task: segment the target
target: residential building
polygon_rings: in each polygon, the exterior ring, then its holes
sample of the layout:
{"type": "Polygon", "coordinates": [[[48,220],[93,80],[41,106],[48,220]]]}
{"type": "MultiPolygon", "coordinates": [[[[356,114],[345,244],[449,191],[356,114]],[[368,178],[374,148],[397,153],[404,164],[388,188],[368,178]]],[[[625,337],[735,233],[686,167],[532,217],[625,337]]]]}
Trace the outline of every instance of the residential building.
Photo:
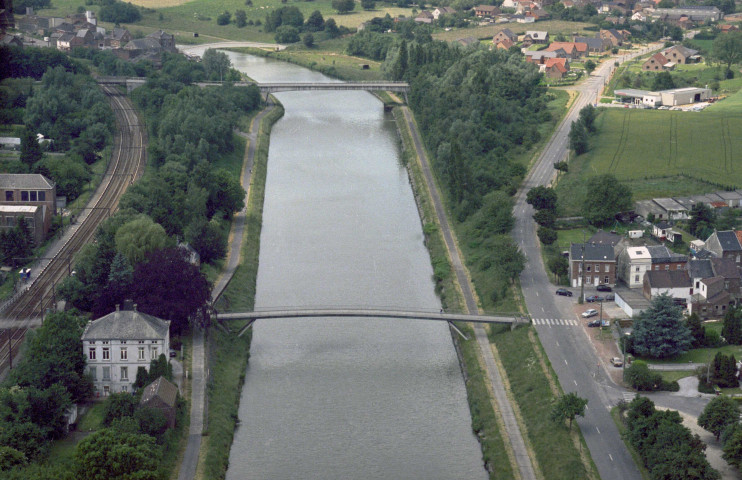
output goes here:
{"type": "Polygon", "coordinates": [[[22,39],[18,36],[2,33],[0,33],[0,44],[5,46],[23,48],[23,43],[22,39]]]}
{"type": "Polygon", "coordinates": [[[587,56],[588,52],[588,48],[586,43],[578,42],[553,42],[547,47],[546,51],[554,51],[563,50],[567,56],[567,58],[574,59],[578,59],[587,56]]]}
{"type": "Polygon", "coordinates": [[[642,70],[647,71],[660,71],[669,70],[674,68],[675,64],[668,60],[662,53],[658,52],[653,55],[642,64],[642,70]]]}
{"type": "Polygon", "coordinates": [[[493,44],[496,45],[505,40],[507,40],[513,43],[517,42],[518,38],[516,34],[512,32],[509,28],[505,28],[493,36],[493,44]]]}
{"type": "Polygon", "coordinates": [[[433,19],[438,20],[441,16],[446,15],[451,15],[456,13],[456,12],[455,8],[443,6],[445,7],[437,7],[432,11],[433,19]]]}
{"type": "Polygon", "coordinates": [[[609,245],[605,245],[586,243],[584,244],[571,244],[569,256],[570,272],[570,279],[572,287],[577,287],[582,285],[583,275],[583,263],[584,265],[584,279],[585,285],[594,285],[605,284],[612,285],[616,283],[616,261],[613,248],[609,245]]]}
{"type": "Polygon", "coordinates": [[[650,14],[654,18],[669,21],[677,21],[683,17],[687,18],[690,22],[697,23],[704,23],[718,21],[723,17],[723,13],[715,6],[684,6],[676,8],[657,8],[650,14]]]}
{"type": "Polygon", "coordinates": [[[6,205],[0,204],[0,230],[7,229],[11,229],[16,227],[21,217],[24,219],[25,223],[29,230],[31,240],[35,245],[39,245],[43,242],[45,235],[44,225],[43,208],[38,206],[24,205],[6,205]]]}
{"type": "Polygon", "coordinates": [[[572,41],[579,43],[584,43],[587,45],[587,49],[588,53],[601,53],[611,48],[611,42],[599,36],[595,37],[588,37],[574,36],[572,41]]]}
{"type": "Polygon", "coordinates": [[[705,248],[712,253],[718,258],[729,258],[733,260],[738,267],[742,267],[742,246],[735,232],[733,231],[719,231],[713,233],[705,242],[705,248]]]}
{"type": "Polygon", "coordinates": [[[549,41],[549,35],[547,31],[526,31],[524,39],[530,39],[531,44],[547,44],[549,41]]]}
{"type": "Polygon", "coordinates": [[[690,303],[693,292],[692,284],[687,271],[683,270],[663,271],[649,271],[644,275],[643,286],[643,293],[646,299],[650,300],[659,295],[664,294],[671,296],[675,299],[680,300],[682,304],[686,305],[690,303]]]}
{"type": "Polygon", "coordinates": [[[620,251],[617,258],[617,276],[630,288],[638,288],[643,286],[644,274],[652,269],[652,258],[648,249],[645,245],[637,247],[627,247],[620,251]]]}
{"type": "Polygon", "coordinates": [[[703,279],[699,282],[699,289],[692,295],[688,310],[691,314],[695,313],[702,319],[715,318],[719,318],[723,317],[729,307],[733,302],[729,293],[724,290],[724,278],[717,276],[709,278],[703,279]]]}
{"type": "Polygon", "coordinates": [[[681,64],[696,63],[701,60],[697,50],[691,49],[681,45],[675,45],[661,51],[662,55],[670,62],[677,64],[681,64]]]}
{"type": "Polygon", "coordinates": [[[114,28],[112,32],[106,37],[106,45],[115,48],[121,48],[125,45],[132,40],[132,36],[128,30],[124,28],[114,28]]]}
{"type": "Polygon", "coordinates": [[[685,270],[688,259],[687,256],[673,252],[665,245],[658,245],[656,246],[647,246],[646,248],[649,252],[651,259],[651,270],[656,271],[668,271],[685,270]]]}
{"type": "Polygon", "coordinates": [[[611,44],[612,47],[616,47],[621,46],[626,39],[621,31],[614,29],[600,29],[599,35],[604,39],[608,40],[611,44]]]}
{"type": "Polygon", "coordinates": [[[36,218],[38,214],[43,219],[41,225],[34,224],[36,238],[42,238],[50,229],[53,217],[56,213],[56,184],[41,174],[0,174],[0,205],[15,207],[25,206],[38,207],[39,212],[19,211],[11,215],[10,212],[6,212],[6,221],[11,216],[24,216],[36,218]]]}
{"type": "Polygon", "coordinates": [[[496,43],[494,43],[495,48],[500,49],[508,50],[509,49],[515,45],[512,41],[508,39],[504,39],[496,43]]]}
{"type": "Polygon", "coordinates": [[[607,232],[600,230],[589,238],[587,242],[592,244],[607,245],[614,247],[620,242],[623,237],[615,233],[611,232],[607,232]]]}
{"type": "Polygon", "coordinates": [[[142,389],[142,395],[139,403],[140,407],[153,408],[161,411],[167,420],[168,428],[174,428],[176,424],[178,387],[160,375],[160,377],[142,389]]]}
{"type": "Polygon", "coordinates": [[[432,13],[426,10],[422,10],[414,19],[415,22],[420,23],[430,24],[433,22],[434,18],[432,13]]]}
{"type": "Polygon", "coordinates": [[[724,24],[719,27],[720,32],[723,34],[728,33],[739,30],[739,27],[736,25],[724,24]]]}
{"type": "Polygon", "coordinates": [[[552,58],[550,59],[546,59],[542,67],[544,73],[547,78],[554,79],[562,79],[569,72],[570,68],[568,60],[565,58],[552,58]]]}
{"type": "Polygon", "coordinates": [[[542,51],[526,51],[524,54],[526,62],[532,63],[538,65],[544,64],[548,58],[549,59],[558,58],[558,52],[551,52],[540,50],[542,51]]]}
{"type": "Polygon", "coordinates": [[[118,392],[131,392],[136,378],[137,369],[141,366],[149,371],[150,362],[158,358],[160,354],[168,355],[170,345],[169,322],[137,311],[135,304],[132,310],[117,310],[88,324],[82,336],[83,352],[87,361],[86,372],[92,377],[96,393],[104,396],[118,392]]]}
{"type": "Polygon", "coordinates": [[[499,14],[501,10],[497,7],[492,5],[480,5],[474,7],[474,11],[476,16],[482,18],[491,18],[499,14]]]}

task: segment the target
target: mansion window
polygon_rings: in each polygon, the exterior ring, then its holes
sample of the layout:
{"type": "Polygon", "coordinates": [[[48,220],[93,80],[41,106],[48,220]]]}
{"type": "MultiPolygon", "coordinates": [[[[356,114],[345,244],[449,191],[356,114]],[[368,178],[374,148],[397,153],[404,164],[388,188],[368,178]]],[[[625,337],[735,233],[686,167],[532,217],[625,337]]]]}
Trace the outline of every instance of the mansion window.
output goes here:
{"type": "Polygon", "coordinates": [[[110,351],[109,347],[103,347],[102,350],[102,359],[105,360],[110,360],[110,351]]]}
{"type": "Polygon", "coordinates": [[[14,192],[12,191],[6,191],[5,194],[5,201],[10,202],[14,201],[14,192]]]}
{"type": "Polygon", "coordinates": [[[128,381],[128,367],[121,367],[120,374],[121,372],[120,380],[124,381],[128,381]]]}
{"type": "Polygon", "coordinates": [[[95,347],[91,347],[93,348],[89,348],[89,360],[95,360],[96,358],[96,351],[95,347]]]}
{"type": "Polygon", "coordinates": [[[145,360],[145,351],[144,347],[138,347],[138,360],[145,360]]]}
{"type": "Polygon", "coordinates": [[[127,360],[128,358],[127,348],[121,348],[120,353],[120,360],[127,360]]]}
{"type": "Polygon", "coordinates": [[[102,368],[102,380],[105,381],[109,381],[111,380],[110,371],[110,367],[106,366],[105,366],[103,367],[102,368]]]}
{"type": "Polygon", "coordinates": [[[600,270],[600,266],[598,263],[595,267],[595,272],[600,272],[601,268],[600,270]]]}
{"type": "Polygon", "coordinates": [[[159,351],[158,347],[152,347],[151,352],[151,359],[157,359],[159,355],[159,351]]]}
{"type": "Polygon", "coordinates": [[[92,380],[93,381],[97,381],[97,367],[90,367],[89,369],[89,373],[92,380]]]}

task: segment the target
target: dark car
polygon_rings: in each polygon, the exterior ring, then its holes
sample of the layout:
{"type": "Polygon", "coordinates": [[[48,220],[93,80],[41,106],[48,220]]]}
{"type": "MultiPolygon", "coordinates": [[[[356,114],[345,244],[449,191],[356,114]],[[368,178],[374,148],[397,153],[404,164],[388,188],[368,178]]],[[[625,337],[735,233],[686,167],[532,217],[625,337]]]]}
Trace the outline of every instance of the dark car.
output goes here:
{"type": "Polygon", "coordinates": [[[598,327],[602,324],[601,323],[600,319],[596,319],[589,322],[588,322],[587,326],[590,327],[598,327]]]}
{"type": "Polygon", "coordinates": [[[560,288],[556,290],[556,294],[559,295],[571,297],[573,296],[573,292],[563,288],[560,288]]]}
{"type": "Polygon", "coordinates": [[[611,294],[606,295],[605,300],[608,301],[614,301],[615,299],[615,295],[613,293],[609,293],[611,294]]]}
{"type": "Polygon", "coordinates": [[[604,301],[604,298],[600,296],[596,295],[590,295],[592,296],[587,296],[585,300],[587,302],[600,302],[604,301]]]}
{"type": "Polygon", "coordinates": [[[601,284],[596,287],[597,292],[598,291],[603,292],[611,292],[612,290],[612,289],[609,285],[603,284],[601,284]]]}

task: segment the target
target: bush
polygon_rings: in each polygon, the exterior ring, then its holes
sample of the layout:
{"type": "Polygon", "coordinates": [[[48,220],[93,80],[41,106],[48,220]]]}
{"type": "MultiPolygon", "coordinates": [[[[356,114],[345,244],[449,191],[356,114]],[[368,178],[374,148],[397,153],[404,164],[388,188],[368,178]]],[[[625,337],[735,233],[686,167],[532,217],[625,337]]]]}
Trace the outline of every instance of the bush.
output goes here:
{"type": "Polygon", "coordinates": [[[227,25],[230,23],[231,19],[231,13],[227,11],[225,11],[219,15],[218,16],[216,21],[218,25],[222,26],[227,25]]]}
{"type": "Polygon", "coordinates": [[[281,25],[276,30],[275,37],[275,41],[279,43],[295,43],[300,41],[299,33],[298,29],[292,26],[286,25],[281,25]]]}
{"type": "Polygon", "coordinates": [[[133,23],[138,21],[142,18],[139,9],[135,6],[129,3],[119,2],[118,1],[108,5],[102,6],[99,12],[99,17],[102,21],[114,23],[133,23]]]}
{"type": "Polygon", "coordinates": [[[650,371],[647,363],[640,360],[635,360],[625,371],[625,375],[624,377],[627,383],[633,388],[640,391],[652,391],[659,390],[664,383],[660,374],[650,371]]]}
{"type": "Polygon", "coordinates": [[[557,239],[557,235],[556,231],[550,228],[544,227],[538,227],[537,234],[541,242],[546,245],[550,245],[554,243],[557,239]]]}
{"type": "Polygon", "coordinates": [[[724,342],[721,337],[720,333],[715,330],[709,328],[705,329],[704,338],[704,345],[709,348],[718,348],[724,345],[724,342]]]}

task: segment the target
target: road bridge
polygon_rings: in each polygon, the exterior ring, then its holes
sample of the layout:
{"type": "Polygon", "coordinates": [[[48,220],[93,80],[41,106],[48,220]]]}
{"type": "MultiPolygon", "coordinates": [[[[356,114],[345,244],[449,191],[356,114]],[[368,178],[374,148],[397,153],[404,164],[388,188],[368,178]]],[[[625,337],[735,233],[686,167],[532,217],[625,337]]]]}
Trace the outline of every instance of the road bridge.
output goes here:
{"type": "MultiPolygon", "coordinates": [[[[330,91],[347,90],[384,91],[400,92],[406,95],[409,91],[409,84],[405,82],[371,81],[365,82],[268,82],[264,83],[254,82],[229,82],[237,86],[257,85],[262,95],[266,96],[272,93],[291,91],[330,91]]],[[[129,93],[145,83],[147,79],[143,77],[99,77],[95,80],[101,85],[125,85],[129,93]]],[[[219,86],[228,82],[199,82],[194,83],[200,87],[219,86]]]]}

